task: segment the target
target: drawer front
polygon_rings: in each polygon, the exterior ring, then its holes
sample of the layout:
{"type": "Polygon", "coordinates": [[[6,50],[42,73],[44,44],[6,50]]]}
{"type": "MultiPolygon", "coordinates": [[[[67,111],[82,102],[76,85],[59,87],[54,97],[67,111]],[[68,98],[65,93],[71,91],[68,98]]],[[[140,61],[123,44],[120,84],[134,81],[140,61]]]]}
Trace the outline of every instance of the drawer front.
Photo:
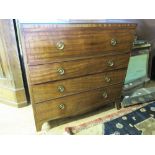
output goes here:
{"type": "Polygon", "coordinates": [[[71,27],[67,27],[59,25],[59,26],[51,24],[47,27],[41,27],[40,30],[36,30],[36,27],[29,29],[23,30],[24,40],[25,38],[25,43],[27,58],[28,62],[27,63],[31,65],[37,64],[41,64],[55,62],[66,61],[80,58],[84,58],[90,56],[102,55],[107,52],[122,52],[126,52],[130,51],[133,42],[134,34],[132,29],[124,29],[106,30],[99,26],[93,27],[71,27]]]}
{"type": "Polygon", "coordinates": [[[104,56],[100,57],[95,57],[93,58],[80,60],[72,61],[57,63],[41,65],[33,66],[29,66],[29,70],[30,82],[32,84],[37,84],[45,82],[52,81],[60,80],[70,78],[87,75],[91,74],[98,73],[105,71],[113,70],[115,69],[126,68],[128,65],[129,56],[130,54],[128,52],[127,54],[119,55],[104,56]]]}
{"type": "Polygon", "coordinates": [[[93,89],[95,89],[107,86],[114,84],[123,83],[125,77],[126,71],[127,70],[116,70],[118,71],[113,71],[91,75],[88,76],[71,79],[64,80],[60,81],[47,83],[43,84],[35,85],[32,86],[33,96],[34,101],[35,103],[44,101],[52,99],[61,97],[86,91],[93,89]]]}
{"type": "Polygon", "coordinates": [[[111,101],[111,102],[115,101],[115,99],[119,98],[121,94],[122,85],[113,85],[111,86],[106,88],[102,88],[91,91],[86,92],[61,98],[45,102],[41,103],[35,104],[35,109],[37,120],[41,121],[44,120],[51,120],[59,118],[62,118],[79,114],[93,110],[96,108],[101,106],[111,101]]]}

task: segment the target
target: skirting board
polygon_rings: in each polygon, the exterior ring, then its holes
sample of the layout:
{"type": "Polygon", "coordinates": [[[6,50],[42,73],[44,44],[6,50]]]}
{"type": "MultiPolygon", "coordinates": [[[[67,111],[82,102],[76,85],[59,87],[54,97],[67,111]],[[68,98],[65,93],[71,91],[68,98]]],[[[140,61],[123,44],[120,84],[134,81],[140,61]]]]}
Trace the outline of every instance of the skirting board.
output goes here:
{"type": "Polygon", "coordinates": [[[6,100],[0,99],[0,104],[5,104],[13,107],[20,108],[24,107],[28,105],[27,101],[23,102],[24,103],[19,103],[6,100]]]}
{"type": "Polygon", "coordinates": [[[23,88],[19,89],[12,89],[8,88],[0,87],[0,102],[5,104],[20,108],[20,107],[24,107],[24,106],[28,105],[27,100],[25,94],[25,90],[23,88]]]}

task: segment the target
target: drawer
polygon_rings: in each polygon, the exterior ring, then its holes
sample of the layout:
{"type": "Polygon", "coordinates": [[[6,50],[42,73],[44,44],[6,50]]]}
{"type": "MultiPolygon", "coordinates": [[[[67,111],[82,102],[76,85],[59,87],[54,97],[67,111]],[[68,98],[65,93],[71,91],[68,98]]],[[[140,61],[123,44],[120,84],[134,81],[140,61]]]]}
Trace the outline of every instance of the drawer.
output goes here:
{"type": "Polygon", "coordinates": [[[32,85],[33,98],[35,103],[44,101],[52,99],[61,97],[86,91],[93,89],[95,89],[107,86],[114,84],[123,83],[126,74],[126,70],[122,69],[124,70],[119,70],[102,73],[76,78],[64,80],[42,84],[36,85],[32,85]]]}
{"type": "Polygon", "coordinates": [[[30,29],[23,29],[23,32],[27,57],[27,63],[31,65],[42,64],[54,62],[66,61],[93,56],[102,55],[107,52],[112,52],[116,53],[117,52],[127,52],[131,49],[134,37],[133,29],[122,29],[106,30],[100,25],[96,25],[96,27],[92,27],[88,26],[82,27],[80,25],[76,27],[65,27],[63,24],[58,26],[53,24],[47,26],[39,25],[41,28],[36,30],[35,26],[30,29]]]}
{"type": "Polygon", "coordinates": [[[121,93],[122,85],[112,85],[112,86],[105,88],[100,88],[95,90],[77,94],[60,98],[53,100],[47,101],[42,103],[34,104],[35,111],[36,115],[38,121],[49,120],[50,120],[72,116],[84,113],[95,109],[110,102],[112,102],[119,98],[121,93]]]}
{"type": "Polygon", "coordinates": [[[128,52],[127,54],[119,55],[113,55],[98,57],[91,58],[87,59],[72,61],[57,63],[48,64],[42,65],[33,66],[29,66],[29,70],[30,82],[32,84],[37,84],[50,81],[53,81],[65,79],[82,76],[96,73],[100,73],[104,71],[108,71],[116,69],[125,68],[127,68],[128,64],[129,56],[130,55],[128,52]]]}

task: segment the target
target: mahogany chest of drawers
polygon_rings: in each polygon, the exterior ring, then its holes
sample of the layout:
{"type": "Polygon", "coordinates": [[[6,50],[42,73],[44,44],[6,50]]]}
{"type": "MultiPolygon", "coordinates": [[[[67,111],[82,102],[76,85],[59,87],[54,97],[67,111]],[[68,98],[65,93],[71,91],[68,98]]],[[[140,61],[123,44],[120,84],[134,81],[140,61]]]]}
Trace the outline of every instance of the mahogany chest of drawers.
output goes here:
{"type": "Polygon", "coordinates": [[[29,88],[31,100],[33,107],[35,122],[37,131],[40,131],[44,122],[51,120],[82,114],[100,107],[106,104],[113,102],[119,103],[123,84],[125,78],[130,52],[134,38],[134,35],[136,24],[127,24],[123,23],[119,24],[91,23],[64,23],[58,24],[54,23],[42,24],[37,23],[33,24],[20,24],[20,27],[22,39],[22,45],[29,88]]]}

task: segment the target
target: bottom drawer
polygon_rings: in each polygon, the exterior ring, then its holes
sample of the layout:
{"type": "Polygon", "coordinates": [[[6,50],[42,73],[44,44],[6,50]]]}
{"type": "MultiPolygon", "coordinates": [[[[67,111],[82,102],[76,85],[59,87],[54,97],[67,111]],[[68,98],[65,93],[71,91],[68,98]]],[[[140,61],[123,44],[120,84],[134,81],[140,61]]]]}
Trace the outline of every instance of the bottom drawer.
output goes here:
{"type": "Polygon", "coordinates": [[[72,116],[84,113],[92,110],[105,104],[110,101],[112,102],[116,100],[114,99],[120,98],[122,87],[122,85],[113,85],[111,86],[97,89],[92,91],[88,91],[86,92],[73,95],[52,100],[36,104],[34,104],[35,111],[35,115],[37,120],[40,121],[47,120],[45,121],[72,116]]]}

